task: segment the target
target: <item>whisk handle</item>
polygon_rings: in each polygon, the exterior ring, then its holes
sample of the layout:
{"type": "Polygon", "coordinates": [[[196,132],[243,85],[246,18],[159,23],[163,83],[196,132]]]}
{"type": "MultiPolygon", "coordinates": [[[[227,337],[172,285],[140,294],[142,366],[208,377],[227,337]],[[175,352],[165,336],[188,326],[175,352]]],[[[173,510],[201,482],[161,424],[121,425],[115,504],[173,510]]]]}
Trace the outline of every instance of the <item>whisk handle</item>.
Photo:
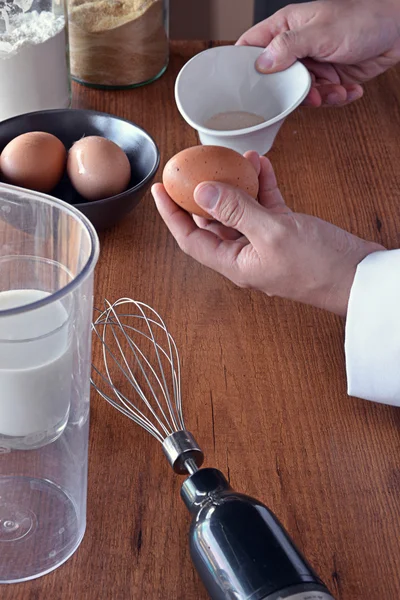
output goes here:
{"type": "Polygon", "coordinates": [[[192,560],[212,600],[298,600],[334,600],[327,588],[302,556],[287,533],[272,512],[257,500],[235,492],[231,487],[221,472],[215,469],[200,469],[184,482],[181,493],[183,500],[193,515],[193,519],[190,532],[190,545],[192,560]]]}

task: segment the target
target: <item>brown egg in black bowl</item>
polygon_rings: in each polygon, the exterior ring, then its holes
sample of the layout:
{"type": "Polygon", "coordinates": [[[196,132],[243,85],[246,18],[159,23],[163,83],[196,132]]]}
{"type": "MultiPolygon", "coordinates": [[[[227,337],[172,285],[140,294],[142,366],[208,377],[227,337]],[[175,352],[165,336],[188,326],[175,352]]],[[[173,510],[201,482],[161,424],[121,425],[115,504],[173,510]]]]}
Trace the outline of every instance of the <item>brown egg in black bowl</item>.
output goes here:
{"type": "MultiPolygon", "coordinates": [[[[20,135],[30,132],[45,132],[58,138],[64,145],[67,152],[80,140],[94,136],[100,137],[114,143],[125,153],[130,165],[130,173],[124,183],[125,190],[105,198],[88,200],[79,193],[70,180],[66,164],[62,177],[54,189],[46,190],[47,194],[60,199],[76,207],[93,223],[98,232],[113,227],[132,211],[148,190],[154,178],[160,163],[160,154],[156,143],[148,133],[134,123],[112,115],[94,111],[78,109],[62,109],[41,111],[21,115],[4,121],[0,123],[0,154],[9,143],[20,135]]],[[[6,178],[0,174],[0,179],[7,183],[6,178]]]]}

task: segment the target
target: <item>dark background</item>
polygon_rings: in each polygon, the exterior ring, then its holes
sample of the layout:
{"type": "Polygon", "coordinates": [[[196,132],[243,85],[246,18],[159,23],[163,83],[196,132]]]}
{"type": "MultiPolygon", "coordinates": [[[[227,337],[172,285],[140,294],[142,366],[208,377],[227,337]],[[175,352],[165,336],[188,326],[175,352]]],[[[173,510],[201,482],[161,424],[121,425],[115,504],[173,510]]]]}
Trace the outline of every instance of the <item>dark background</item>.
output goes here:
{"type": "Polygon", "coordinates": [[[289,4],[295,4],[300,3],[305,0],[293,0],[290,2],[283,0],[255,0],[254,17],[254,23],[257,23],[265,19],[270,16],[278,10],[283,7],[289,4]]]}
{"type": "MultiPolygon", "coordinates": [[[[281,8],[291,3],[290,0],[246,0],[235,0],[234,5],[234,14],[230,13],[230,1],[217,2],[213,0],[171,0],[170,5],[171,9],[170,16],[170,31],[171,39],[178,40],[227,40],[232,41],[236,39],[253,24],[263,20],[273,14],[281,8]]],[[[300,0],[293,0],[292,3],[299,4],[300,0]]]]}

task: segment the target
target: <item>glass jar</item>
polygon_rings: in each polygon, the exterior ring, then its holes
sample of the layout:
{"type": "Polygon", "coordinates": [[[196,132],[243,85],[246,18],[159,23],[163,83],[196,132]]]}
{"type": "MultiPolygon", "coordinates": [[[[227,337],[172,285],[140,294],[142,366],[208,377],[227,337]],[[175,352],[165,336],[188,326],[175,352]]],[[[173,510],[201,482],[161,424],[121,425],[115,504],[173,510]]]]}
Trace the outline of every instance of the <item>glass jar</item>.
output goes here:
{"type": "Polygon", "coordinates": [[[169,0],[85,0],[69,0],[69,33],[71,72],[74,80],[92,87],[117,89],[132,88],[152,82],[162,75],[167,67],[169,55],[169,0]]]}
{"type": "Polygon", "coordinates": [[[66,108],[70,106],[71,96],[68,52],[66,3],[62,0],[1,0],[0,5],[0,78],[1,84],[0,107],[0,121],[21,114],[40,110],[66,108]]]}

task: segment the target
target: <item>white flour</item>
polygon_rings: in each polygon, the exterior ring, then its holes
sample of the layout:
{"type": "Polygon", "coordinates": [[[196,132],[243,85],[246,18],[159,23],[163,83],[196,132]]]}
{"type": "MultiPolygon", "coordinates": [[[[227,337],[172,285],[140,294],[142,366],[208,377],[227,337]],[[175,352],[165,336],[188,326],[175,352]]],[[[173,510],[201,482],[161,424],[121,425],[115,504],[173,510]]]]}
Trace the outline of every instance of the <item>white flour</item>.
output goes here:
{"type": "Polygon", "coordinates": [[[40,13],[36,11],[10,16],[3,9],[0,14],[0,27],[4,30],[0,35],[0,121],[16,115],[33,111],[58,108],[67,108],[70,104],[70,91],[66,52],[66,35],[65,20],[63,16],[54,16],[52,12],[45,11],[40,13]]]}

